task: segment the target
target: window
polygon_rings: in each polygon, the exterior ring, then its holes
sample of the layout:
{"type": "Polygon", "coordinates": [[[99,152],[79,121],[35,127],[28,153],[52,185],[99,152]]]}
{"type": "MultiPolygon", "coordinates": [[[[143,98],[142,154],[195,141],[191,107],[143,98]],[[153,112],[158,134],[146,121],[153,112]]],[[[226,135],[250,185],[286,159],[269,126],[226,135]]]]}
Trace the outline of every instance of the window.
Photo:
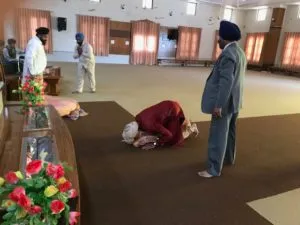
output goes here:
{"type": "Polygon", "coordinates": [[[224,20],[231,21],[232,17],[233,9],[232,8],[228,8],[226,7],[224,11],[224,20]]]}
{"type": "Polygon", "coordinates": [[[152,9],[153,7],[153,0],[143,0],[143,8],[146,9],[152,9]]]}
{"type": "Polygon", "coordinates": [[[179,34],[178,45],[176,55],[176,59],[181,60],[198,60],[199,58],[199,54],[201,34],[201,30],[200,28],[186,27],[179,27],[179,34]]]}
{"type": "Polygon", "coordinates": [[[245,50],[246,56],[249,63],[250,64],[259,64],[261,59],[261,55],[265,38],[266,34],[267,33],[248,33],[247,36],[245,50]]]}
{"type": "Polygon", "coordinates": [[[285,39],[282,57],[282,65],[284,68],[295,69],[295,68],[299,69],[300,67],[300,33],[286,33],[285,35],[285,39]]]}
{"type": "Polygon", "coordinates": [[[191,15],[195,16],[196,14],[197,4],[195,0],[187,2],[187,6],[186,11],[187,15],[191,15]]]}
{"type": "Polygon", "coordinates": [[[139,21],[133,21],[132,24],[132,30],[131,28],[132,36],[132,47],[130,57],[130,63],[134,65],[155,65],[157,62],[157,54],[159,38],[159,24],[153,22],[148,20],[141,20],[139,21]]]}
{"type": "Polygon", "coordinates": [[[258,9],[257,14],[257,21],[265,21],[267,16],[267,13],[268,9],[266,8],[262,8],[264,9],[258,9]]]}

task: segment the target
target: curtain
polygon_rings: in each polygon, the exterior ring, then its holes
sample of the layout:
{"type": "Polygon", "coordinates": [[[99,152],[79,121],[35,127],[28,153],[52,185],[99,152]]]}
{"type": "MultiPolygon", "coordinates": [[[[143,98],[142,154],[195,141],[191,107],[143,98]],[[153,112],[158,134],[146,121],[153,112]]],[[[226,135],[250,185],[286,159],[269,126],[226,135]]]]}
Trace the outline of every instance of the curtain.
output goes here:
{"type": "Polygon", "coordinates": [[[186,27],[180,26],[179,29],[179,36],[177,50],[176,55],[176,59],[181,60],[195,60],[199,59],[199,53],[201,34],[201,30],[200,28],[186,27]]]}
{"type": "Polygon", "coordinates": [[[282,54],[282,67],[289,69],[299,69],[300,67],[300,33],[285,33],[285,37],[283,49],[282,54]]]}
{"type": "Polygon", "coordinates": [[[245,53],[249,64],[259,64],[261,63],[261,59],[262,51],[264,43],[266,37],[266,33],[248,33],[247,35],[245,47],[245,53]]]}
{"type": "Polygon", "coordinates": [[[78,32],[80,32],[84,33],[87,42],[92,45],[95,55],[100,56],[108,56],[109,52],[109,35],[110,25],[109,27],[110,22],[109,18],[106,18],[94,16],[90,16],[78,15],[78,32]]]}
{"type": "Polygon", "coordinates": [[[222,52],[222,49],[220,49],[218,43],[219,36],[219,32],[218,29],[215,33],[215,37],[214,48],[212,57],[212,61],[216,61],[219,57],[222,52]]]}
{"type": "Polygon", "coordinates": [[[25,49],[27,44],[30,39],[31,38],[36,35],[36,31],[35,30],[40,27],[45,27],[49,28],[50,32],[49,34],[47,43],[45,47],[45,51],[50,54],[53,50],[52,36],[51,31],[52,31],[51,20],[51,15],[50,11],[39,10],[31,9],[20,8],[16,10],[15,15],[15,32],[16,36],[17,44],[20,49],[25,49]]]}
{"type": "Polygon", "coordinates": [[[157,62],[158,47],[159,33],[159,29],[160,25],[151,21],[146,20],[142,20],[140,21],[132,21],[132,48],[131,52],[130,59],[131,64],[136,65],[155,65],[157,62]]]}
{"type": "Polygon", "coordinates": [[[0,41],[4,41],[4,22],[3,17],[2,19],[0,15],[0,41]]]}

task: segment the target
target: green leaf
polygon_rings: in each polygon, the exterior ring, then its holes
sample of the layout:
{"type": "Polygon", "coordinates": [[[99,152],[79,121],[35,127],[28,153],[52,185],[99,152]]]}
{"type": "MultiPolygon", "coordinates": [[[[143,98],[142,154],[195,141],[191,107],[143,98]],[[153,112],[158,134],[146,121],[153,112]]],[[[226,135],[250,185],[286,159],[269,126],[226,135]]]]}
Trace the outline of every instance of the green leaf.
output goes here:
{"type": "Polygon", "coordinates": [[[18,208],[15,212],[16,219],[18,220],[25,217],[27,214],[27,212],[22,208],[18,208]]]}
{"type": "Polygon", "coordinates": [[[9,212],[12,212],[16,210],[17,209],[17,205],[13,205],[7,208],[8,213],[9,212]]]}
{"type": "Polygon", "coordinates": [[[29,225],[34,225],[34,217],[31,217],[30,220],[29,225]]]}
{"type": "Polygon", "coordinates": [[[28,186],[31,187],[35,186],[34,185],[34,181],[32,179],[28,179],[23,182],[28,186]]]}
{"type": "Polygon", "coordinates": [[[14,215],[14,213],[10,212],[6,213],[2,218],[5,220],[7,220],[13,217],[14,215]]]}
{"type": "Polygon", "coordinates": [[[65,211],[65,215],[66,225],[69,225],[69,219],[70,211],[70,207],[67,205],[66,204],[65,211]]]}
{"type": "Polygon", "coordinates": [[[45,183],[42,179],[41,179],[37,180],[37,181],[35,185],[35,188],[41,189],[40,188],[44,187],[45,183]]]}
{"type": "Polygon", "coordinates": [[[62,193],[58,193],[57,196],[57,198],[65,203],[68,201],[68,196],[66,194],[62,193]]]}
{"type": "Polygon", "coordinates": [[[73,171],[73,167],[68,165],[66,162],[63,162],[62,165],[66,171],[71,172],[73,171]]]}

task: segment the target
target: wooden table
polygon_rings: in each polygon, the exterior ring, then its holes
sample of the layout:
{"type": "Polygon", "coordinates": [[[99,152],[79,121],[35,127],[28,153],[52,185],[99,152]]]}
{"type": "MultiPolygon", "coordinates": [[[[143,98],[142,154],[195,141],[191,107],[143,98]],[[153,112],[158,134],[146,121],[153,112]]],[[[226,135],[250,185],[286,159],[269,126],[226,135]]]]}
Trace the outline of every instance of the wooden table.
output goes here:
{"type": "MultiPolygon", "coordinates": [[[[49,67],[47,68],[45,73],[44,74],[44,80],[48,85],[45,91],[46,94],[54,96],[58,96],[60,93],[61,72],[61,69],[62,68],[53,66],[54,67],[49,67]]],[[[5,80],[7,92],[6,95],[7,101],[19,101],[21,100],[21,96],[17,93],[12,93],[13,90],[17,90],[19,87],[21,83],[22,75],[8,74],[6,75],[5,76],[5,80]]]]}
{"type": "Polygon", "coordinates": [[[59,67],[55,67],[49,67],[47,68],[45,73],[44,74],[44,80],[48,85],[45,91],[48,95],[57,96],[60,94],[60,90],[61,72],[61,68],[59,67]]]}
{"type": "MultiPolygon", "coordinates": [[[[20,170],[21,160],[21,156],[22,138],[27,135],[23,132],[24,116],[19,113],[20,106],[6,106],[0,118],[0,143],[4,143],[4,145],[0,146],[0,177],[9,171],[15,171],[20,170]]],[[[58,153],[59,161],[67,163],[74,168],[74,172],[66,172],[66,178],[71,182],[73,186],[78,192],[80,197],[80,191],[77,168],[76,157],[73,143],[71,135],[65,123],[54,108],[55,107],[49,106],[50,109],[51,131],[56,141],[58,153]]],[[[80,212],[80,198],[78,198],[78,202],[76,204],[76,210],[80,212]]]]}

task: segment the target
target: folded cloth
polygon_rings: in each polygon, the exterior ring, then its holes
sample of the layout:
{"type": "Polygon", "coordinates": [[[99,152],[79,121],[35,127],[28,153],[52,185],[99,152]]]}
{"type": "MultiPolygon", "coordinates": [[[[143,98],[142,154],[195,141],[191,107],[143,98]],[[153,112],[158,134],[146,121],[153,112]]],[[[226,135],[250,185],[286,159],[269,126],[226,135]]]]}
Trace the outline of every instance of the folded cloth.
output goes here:
{"type": "Polygon", "coordinates": [[[73,120],[77,120],[80,116],[81,117],[88,115],[85,111],[81,109],[79,104],[76,100],[68,98],[51,96],[47,95],[45,97],[45,103],[49,105],[52,105],[57,111],[61,117],[67,116],[68,117],[73,120]]]}
{"type": "Polygon", "coordinates": [[[73,111],[67,116],[72,120],[77,120],[81,117],[87,116],[89,114],[82,109],[77,109],[73,111]]]}

